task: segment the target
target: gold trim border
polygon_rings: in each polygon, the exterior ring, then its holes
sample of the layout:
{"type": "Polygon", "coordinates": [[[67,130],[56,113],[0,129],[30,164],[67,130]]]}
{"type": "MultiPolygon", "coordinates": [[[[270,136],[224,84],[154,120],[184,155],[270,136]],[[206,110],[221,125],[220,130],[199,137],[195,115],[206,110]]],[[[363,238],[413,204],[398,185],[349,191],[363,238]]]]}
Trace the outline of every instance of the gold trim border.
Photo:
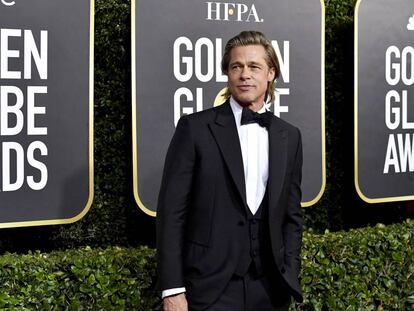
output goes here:
{"type": "Polygon", "coordinates": [[[77,215],[71,218],[61,219],[43,220],[16,222],[0,223],[0,228],[27,227],[49,225],[68,224],[76,222],[85,216],[91,208],[94,196],[94,145],[93,147],[94,139],[94,27],[95,5],[95,0],[90,0],[90,25],[89,59],[89,147],[89,194],[87,202],[84,209],[77,215]]]}
{"type": "Polygon", "coordinates": [[[325,190],[326,186],[326,138],[325,115],[325,9],[324,0],[320,0],[321,8],[321,129],[322,155],[322,182],[320,191],[314,199],[310,201],[302,202],[301,205],[303,207],[309,207],[317,203],[321,198],[325,190]]]}
{"type": "Polygon", "coordinates": [[[138,181],[137,146],[137,125],[136,114],[137,110],[136,105],[136,15],[135,17],[136,9],[136,0],[131,0],[131,78],[132,114],[132,153],[133,157],[132,161],[133,177],[133,192],[135,200],[139,208],[145,213],[150,216],[156,217],[156,212],[149,209],[144,205],[139,196],[138,189],[138,181]]]}
{"type": "MultiPolygon", "coordinates": [[[[139,196],[138,188],[137,159],[137,142],[136,97],[136,15],[136,0],[131,0],[131,74],[132,108],[132,153],[133,157],[132,161],[133,173],[133,192],[136,203],[141,210],[148,215],[156,217],[156,212],[149,209],[144,205],[139,196]]],[[[321,124],[322,146],[322,180],[321,189],[313,200],[300,203],[302,207],[308,207],[314,205],[322,196],[325,190],[326,184],[326,148],[325,113],[325,8],[324,1],[320,0],[321,8],[321,124]]]]}
{"type": "Polygon", "coordinates": [[[405,201],[414,200],[414,195],[406,196],[387,197],[379,198],[370,198],[363,193],[360,187],[359,180],[359,173],[358,166],[359,168],[358,155],[358,89],[359,91],[358,84],[358,38],[359,8],[362,0],[358,0],[355,6],[354,21],[354,182],[356,190],[360,198],[364,201],[368,203],[381,203],[401,201],[405,201]]]}

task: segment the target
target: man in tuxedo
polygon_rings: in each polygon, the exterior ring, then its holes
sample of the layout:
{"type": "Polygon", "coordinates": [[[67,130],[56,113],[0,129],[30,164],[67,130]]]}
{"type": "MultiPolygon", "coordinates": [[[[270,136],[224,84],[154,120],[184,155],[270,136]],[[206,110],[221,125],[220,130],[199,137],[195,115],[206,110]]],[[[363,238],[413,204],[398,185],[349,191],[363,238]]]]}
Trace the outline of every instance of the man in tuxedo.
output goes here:
{"type": "Polygon", "coordinates": [[[252,311],[287,310],[292,296],[299,301],[303,300],[298,278],[300,270],[300,253],[302,234],[301,193],[302,147],[299,129],[273,115],[266,107],[268,102],[273,102],[275,89],[274,82],[281,72],[276,54],[270,42],[262,33],[254,31],[244,31],[227,42],[222,61],[222,70],[228,77],[227,100],[223,105],[182,117],[178,124],[167,153],[157,209],[157,243],[159,283],[162,290],[164,310],[252,311]]]}

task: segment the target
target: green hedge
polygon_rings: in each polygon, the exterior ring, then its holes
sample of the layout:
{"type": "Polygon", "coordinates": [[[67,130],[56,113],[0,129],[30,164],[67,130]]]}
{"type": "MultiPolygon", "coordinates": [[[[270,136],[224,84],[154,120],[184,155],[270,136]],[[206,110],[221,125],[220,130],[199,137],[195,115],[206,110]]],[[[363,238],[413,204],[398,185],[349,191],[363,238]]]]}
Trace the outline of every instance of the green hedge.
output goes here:
{"type": "MultiPolygon", "coordinates": [[[[0,309],[16,310],[156,310],[160,303],[158,293],[154,288],[155,280],[155,250],[146,247],[136,248],[111,247],[106,249],[97,249],[85,248],[73,250],[23,255],[7,254],[0,257],[0,309]]],[[[414,310],[414,220],[408,220],[401,224],[388,226],[381,225],[344,232],[317,234],[307,231],[304,236],[302,281],[305,297],[304,303],[296,305],[296,310],[414,310]]],[[[292,304],[291,310],[295,309],[292,304]]]]}
{"type": "Polygon", "coordinates": [[[308,232],[304,234],[304,241],[302,283],[305,294],[305,300],[303,304],[298,306],[298,310],[397,310],[403,311],[414,310],[414,220],[408,220],[401,224],[388,226],[380,225],[359,229],[355,229],[347,232],[327,233],[320,235],[316,235],[308,232]]]}
{"type": "Polygon", "coordinates": [[[6,254],[0,257],[0,310],[114,310],[152,310],[158,298],[151,289],[155,272],[155,251],[146,247],[136,248],[128,248],[112,247],[105,249],[92,249],[87,247],[82,249],[63,251],[56,251],[49,253],[30,253],[26,255],[6,254]]]}

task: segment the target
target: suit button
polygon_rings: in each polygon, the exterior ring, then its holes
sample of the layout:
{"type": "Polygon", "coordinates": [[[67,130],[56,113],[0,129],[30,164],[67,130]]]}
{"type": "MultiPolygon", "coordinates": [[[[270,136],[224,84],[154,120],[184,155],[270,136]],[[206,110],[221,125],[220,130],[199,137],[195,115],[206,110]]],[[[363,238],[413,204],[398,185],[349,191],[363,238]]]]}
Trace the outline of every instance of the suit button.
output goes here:
{"type": "Polygon", "coordinates": [[[281,272],[283,275],[286,271],[284,267],[281,268],[281,272]]]}
{"type": "Polygon", "coordinates": [[[238,224],[240,226],[244,226],[245,224],[245,222],[243,221],[239,221],[238,224]]]}

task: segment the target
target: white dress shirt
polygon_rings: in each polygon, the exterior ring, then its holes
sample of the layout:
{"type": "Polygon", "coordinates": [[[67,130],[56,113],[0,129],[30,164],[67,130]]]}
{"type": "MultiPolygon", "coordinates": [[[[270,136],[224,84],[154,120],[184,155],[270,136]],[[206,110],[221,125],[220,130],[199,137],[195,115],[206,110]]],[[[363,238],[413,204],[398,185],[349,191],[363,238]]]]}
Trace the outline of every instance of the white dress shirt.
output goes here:
{"type": "MultiPolygon", "coordinates": [[[[234,116],[239,138],[243,161],[244,172],[246,191],[246,196],[247,204],[252,214],[256,213],[263,199],[266,189],[269,167],[269,149],[268,132],[266,128],[256,123],[241,125],[241,117],[243,108],[231,97],[230,100],[230,105],[234,116]]],[[[173,295],[179,294],[185,292],[185,287],[162,290],[162,298],[173,295]]],[[[262,113],[266,112],[266,106],[265,103],[257,113],[262,113]]]]}
{"type": "MultiPolygon", "coordinates": [[[[234,116],[239,136],[240,143],[243,161],[245,181],[246,191],[246,196],[247,204],[252,214],[256,213],[263,199],[266,189],[269,170],[269,147],[268,132],[266,128],[256,123],[241,125],[241,117],[243,108],[231,97],[230,99],[230,103],[234,116]]],[[[258,113],[262,113],[266,112],[266,108],[264,104],[258,113]]]]}

